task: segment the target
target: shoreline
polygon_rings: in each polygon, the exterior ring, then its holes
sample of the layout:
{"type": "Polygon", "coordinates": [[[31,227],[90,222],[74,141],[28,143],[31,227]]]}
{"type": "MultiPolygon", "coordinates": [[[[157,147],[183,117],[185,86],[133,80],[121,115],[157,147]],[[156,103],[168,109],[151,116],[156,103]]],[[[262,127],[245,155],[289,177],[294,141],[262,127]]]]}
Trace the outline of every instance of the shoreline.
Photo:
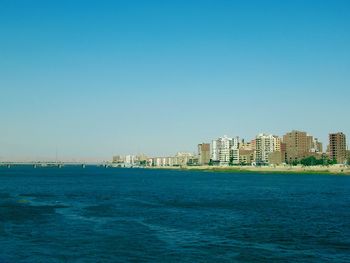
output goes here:
{"type": "Polygon", "coordinates": [[[350,175],[350,167],[337,165],[331,166],[310,166],[306,167],[300,166],[258,166],[260,167],[252,166],[209,166],[204,166],[170,166],[150,167],[146,167],[146,169],[154,169],[175,170],[192,171],[215,172],[238,173],[269,173],[292,174],[322,174],[345,175],[350,175]]]}
{"type": "MultiPolygon", "coordinates": [[[[91,166],[109,168],[115,168],[128,169],[133,168],[135,169],[140,168],[144,169],[165,170],[190,171],[214,172],[225,173],[250,173],[273,174],[315,174],[324,175],[328,174],[335,175],[341,175],[350,176],[350,166],[341,165],[319,166],[291,166],[287,165],[271,166],[211,166],[207,165],[199,166],[152,166],[154,167],[146,166],[139,166],[129,167],[113,166],[113,164],[107,164],[103,165],[92,165],[91,166]]],[[[85,168],[85,166],[89,166],[91,164],[69,164],[50,166],[52,165],[44,166],[38,166],[31,164],[22,165],[20,164],[12,164],[8,166],[4,165],[0,165],[0,168],[8,169],[10,167],[22,166],[38,168],[61,168],[67,166],[75,166],[85,168]]]]}

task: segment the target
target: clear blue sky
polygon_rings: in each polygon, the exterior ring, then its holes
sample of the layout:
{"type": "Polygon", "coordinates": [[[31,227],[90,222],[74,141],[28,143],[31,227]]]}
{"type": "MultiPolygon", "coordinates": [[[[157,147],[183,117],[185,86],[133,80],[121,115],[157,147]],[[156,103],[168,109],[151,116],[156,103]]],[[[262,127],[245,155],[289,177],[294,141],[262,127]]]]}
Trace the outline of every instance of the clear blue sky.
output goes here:
{"type": "Polygon", "coordinates": [[[350,1],[296,1],[188,1],[57,1],[32,1],[0,0],[0,128],[0,158],[52,158],[57,150],[60,158],[94,159],[109,158],[114,154],[122,154],[143,152],[150,155],[171,155],[178,151],[196,151],[196,144],[225,134],[251,139],[258,133],[263,132],[281,135],[292,129],[304,130],[326,142],[329,131],[343,131],[350,137],[350,1]]]}

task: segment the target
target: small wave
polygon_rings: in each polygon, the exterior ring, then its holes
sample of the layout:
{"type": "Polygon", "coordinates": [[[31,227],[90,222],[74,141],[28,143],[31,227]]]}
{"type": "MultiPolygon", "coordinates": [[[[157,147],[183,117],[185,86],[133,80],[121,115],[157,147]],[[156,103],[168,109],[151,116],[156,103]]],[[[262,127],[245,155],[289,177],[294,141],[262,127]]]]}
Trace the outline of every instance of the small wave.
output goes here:
{"type": "Polygon", "coordinates": [[[40,198],[50,198],[55,197],[55,195],[47,193],[22,193],[24,194],[20,194],[17,196],[24,197],[40,198]]]}
{"type": "Polygon", "coordinates": [[[11,198],[11,195],[8,193],[0,193],[0,198],[3,199],[11,198]]]}

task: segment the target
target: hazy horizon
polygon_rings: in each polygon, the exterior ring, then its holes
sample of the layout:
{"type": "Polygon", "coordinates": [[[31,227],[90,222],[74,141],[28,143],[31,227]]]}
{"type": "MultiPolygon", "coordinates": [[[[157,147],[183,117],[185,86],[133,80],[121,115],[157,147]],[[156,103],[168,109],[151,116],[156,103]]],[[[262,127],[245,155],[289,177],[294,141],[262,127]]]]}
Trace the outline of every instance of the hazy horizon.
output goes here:
{"type": "Polygon", "coordinates": [[[198,143],[207,142],[225,134],[251,140],[260,132],[282,135],[291,130],[302,130],[320,139],[325,148],[328,143],[328,133],[341,131],[350,137],[350,125],[347,121],[348,103],[350,95],[350,1],[175,1],[15,1],[1,1],[0,18],[0,115],[2,122],[0,137],[0,160],[55,160],[57,152],[58,160],[109,160],[116,154],[172,155],[180,151],[195,152],[198,143]]]}

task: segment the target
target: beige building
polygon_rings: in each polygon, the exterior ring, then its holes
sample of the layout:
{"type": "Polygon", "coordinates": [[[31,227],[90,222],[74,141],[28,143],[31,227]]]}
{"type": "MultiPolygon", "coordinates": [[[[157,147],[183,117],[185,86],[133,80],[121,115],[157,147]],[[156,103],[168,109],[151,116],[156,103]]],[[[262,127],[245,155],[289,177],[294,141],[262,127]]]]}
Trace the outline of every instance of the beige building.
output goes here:
{"type": "Polygon", "coordinates": [[[186,152],[178,152],[175,157],[176,159],[176,165],[181,166],[185,166],[189,163],[190,159],[193,159],[193,154],[186,152]]]}
{"type": "Polygon", "coordinates": [[[252,139],[254,140],[251,140],[250,145],[252,149],[256,150],[256,139],[252,139]]]}
{"type": "Polygon", "coordinates": [[[280,142],[280,147],[278,151],[275,151],[270,154],[269,155],[269,164],[272,165],[280,165],[286,163],[286,144],[282,142],[280,142]]]}
{"type": "Polygon", "coordinates": [[[281,151],[276,151],[269,154],[269,164],[272,165],[279,165],[283,163],[281,151]]]}
{"type": "Polygon", "coordinates": [[[281,151],[281,138],[275,135],[273,135],[274,139],[274,151],[281,151]]]}
{"type": "Polygon", "coordinates": [[[208,143],[200,143],[202,144],[198,144],[198,161],[199,165],[205,165],[209,164],[210,160],[210,144],[208,143]]]}
{"type": "Polygon", "coordinates": [[[347,155],[346,152],[346,137],[344,133],[340,132],[336,133],[333,133],[329,134],[329,156],[331,160],[336,160],[337,163],[341,164],[346,162],[347,155]]]}
{"type": "Polygon", "coordinates": [[[255,150],[255,145],[253,146],[251,141],[247,142],[246,143],[243,139],[239,144],[239,149],[246,150],[255,150]]]}
{"type": "Polygon", "coordinates": [[[246,149],[243,148],[239,149],[239,163],[242,165],[251,165],[254,161],[255,163],[255,150],[251,149],[246,149]]]}
{"type": "Polygon", "coordinates": [[[112,161],[114,163],[120,164],[125,162],[125,156],[117,155],[115,156],[113,156],[112,161]]]}
{"type": "Polygon", "coordinates": [[[136,156],[136,161],[139,162],[143,162],[149,159],[148,158],[145,154],[139,154],[137,155],[136,156]]]}

